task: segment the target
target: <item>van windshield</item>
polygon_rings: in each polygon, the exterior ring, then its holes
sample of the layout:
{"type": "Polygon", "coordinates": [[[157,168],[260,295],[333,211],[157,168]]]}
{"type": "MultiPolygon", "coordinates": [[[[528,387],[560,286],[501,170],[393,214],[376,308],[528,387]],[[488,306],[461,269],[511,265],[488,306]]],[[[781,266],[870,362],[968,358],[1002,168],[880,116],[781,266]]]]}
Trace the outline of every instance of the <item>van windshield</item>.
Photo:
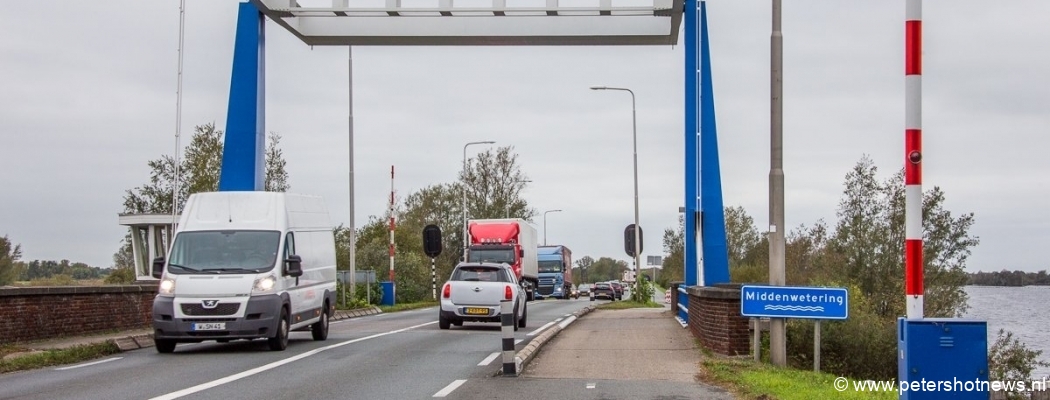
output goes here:
{"type": "Polygon", "coordinates": [[[171,253],[168,272],[173,274],[214,273],[255,273],[267,271],[273,268],[278,255],[280,232],[274,231],[245,231],[229,230],[227,231],[197,231],[181,232],[176,236],[171,253]]]}

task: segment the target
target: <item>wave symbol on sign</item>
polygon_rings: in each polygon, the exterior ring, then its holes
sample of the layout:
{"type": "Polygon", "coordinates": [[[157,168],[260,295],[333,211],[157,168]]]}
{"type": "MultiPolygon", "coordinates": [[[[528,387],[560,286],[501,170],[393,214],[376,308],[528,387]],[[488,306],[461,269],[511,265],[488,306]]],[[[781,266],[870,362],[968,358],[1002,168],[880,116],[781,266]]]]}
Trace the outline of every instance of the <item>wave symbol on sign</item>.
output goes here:
{"type": "Polygon", "coordinates": [[[765,310],[792,311],[804,311],[823,312],[824,308],[821,306],[791,306],[769,305],[765,305],[764,308],[765,310]]]}

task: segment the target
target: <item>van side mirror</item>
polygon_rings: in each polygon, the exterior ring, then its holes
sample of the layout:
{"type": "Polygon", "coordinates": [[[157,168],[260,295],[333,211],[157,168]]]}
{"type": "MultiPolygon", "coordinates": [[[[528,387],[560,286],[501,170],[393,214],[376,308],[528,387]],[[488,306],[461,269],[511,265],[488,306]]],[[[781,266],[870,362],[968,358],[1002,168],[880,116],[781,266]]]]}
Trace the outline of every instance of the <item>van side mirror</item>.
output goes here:
{"type": "Polygon", "coordinates": [[[303,273],[301,262],[301,257],[297,255],[290,255],[285,261],[286,266],[285,271],[288,276],[295,277],[300,277],[303,273]]]}
{"type": "Polygon", "coordinates": [[[519,258],[524,258],[524,251],[523,249],[519,249],[519,258]]]}
{"type": "Polygon", "coordinates": [[[158,257],[153,260],[151,271],[151,276],[159,280],[162,276],[165,263],[165,257],[158,257]]]}

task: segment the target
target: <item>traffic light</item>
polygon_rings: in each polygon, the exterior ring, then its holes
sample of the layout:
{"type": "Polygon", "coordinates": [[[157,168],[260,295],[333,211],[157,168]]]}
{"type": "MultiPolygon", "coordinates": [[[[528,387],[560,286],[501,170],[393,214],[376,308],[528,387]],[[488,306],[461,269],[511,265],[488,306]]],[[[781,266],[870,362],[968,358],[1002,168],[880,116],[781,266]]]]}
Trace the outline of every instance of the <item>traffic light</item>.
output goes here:
{"type": "MultiPolygon", "coordinates": [[[[628,256],[633,257],[635,256],[634,251],[635,245],[634,224],[630,224],[625,228],[624,235],[625,250],[628,256]]],[[[638,226],[638,243],[639,253],[643,251],[644,237],[642,229],[638,226]]]]}
{"type": "Polygon", "coordinates": [[[442,251],[442,244],[441,231],[438,226],[432,224],[426,226],[423,231],[423,236],[424,252],[428,257],[433,258],[437,257],[442,251]]]}

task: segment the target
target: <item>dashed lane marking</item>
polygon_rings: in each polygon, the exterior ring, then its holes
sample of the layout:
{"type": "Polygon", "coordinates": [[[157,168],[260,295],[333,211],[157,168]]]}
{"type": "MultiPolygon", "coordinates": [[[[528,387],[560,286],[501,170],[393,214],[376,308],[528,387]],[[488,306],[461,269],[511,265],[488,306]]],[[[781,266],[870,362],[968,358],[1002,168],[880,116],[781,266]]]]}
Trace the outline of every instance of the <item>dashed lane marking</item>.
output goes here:
{"type": "Polygon", "coordinates": [[[446,396],[466,382],[465,378],[464,379],[456,380],[451,383],[433,395],[433,397],[444,397],[446,396]]]}

